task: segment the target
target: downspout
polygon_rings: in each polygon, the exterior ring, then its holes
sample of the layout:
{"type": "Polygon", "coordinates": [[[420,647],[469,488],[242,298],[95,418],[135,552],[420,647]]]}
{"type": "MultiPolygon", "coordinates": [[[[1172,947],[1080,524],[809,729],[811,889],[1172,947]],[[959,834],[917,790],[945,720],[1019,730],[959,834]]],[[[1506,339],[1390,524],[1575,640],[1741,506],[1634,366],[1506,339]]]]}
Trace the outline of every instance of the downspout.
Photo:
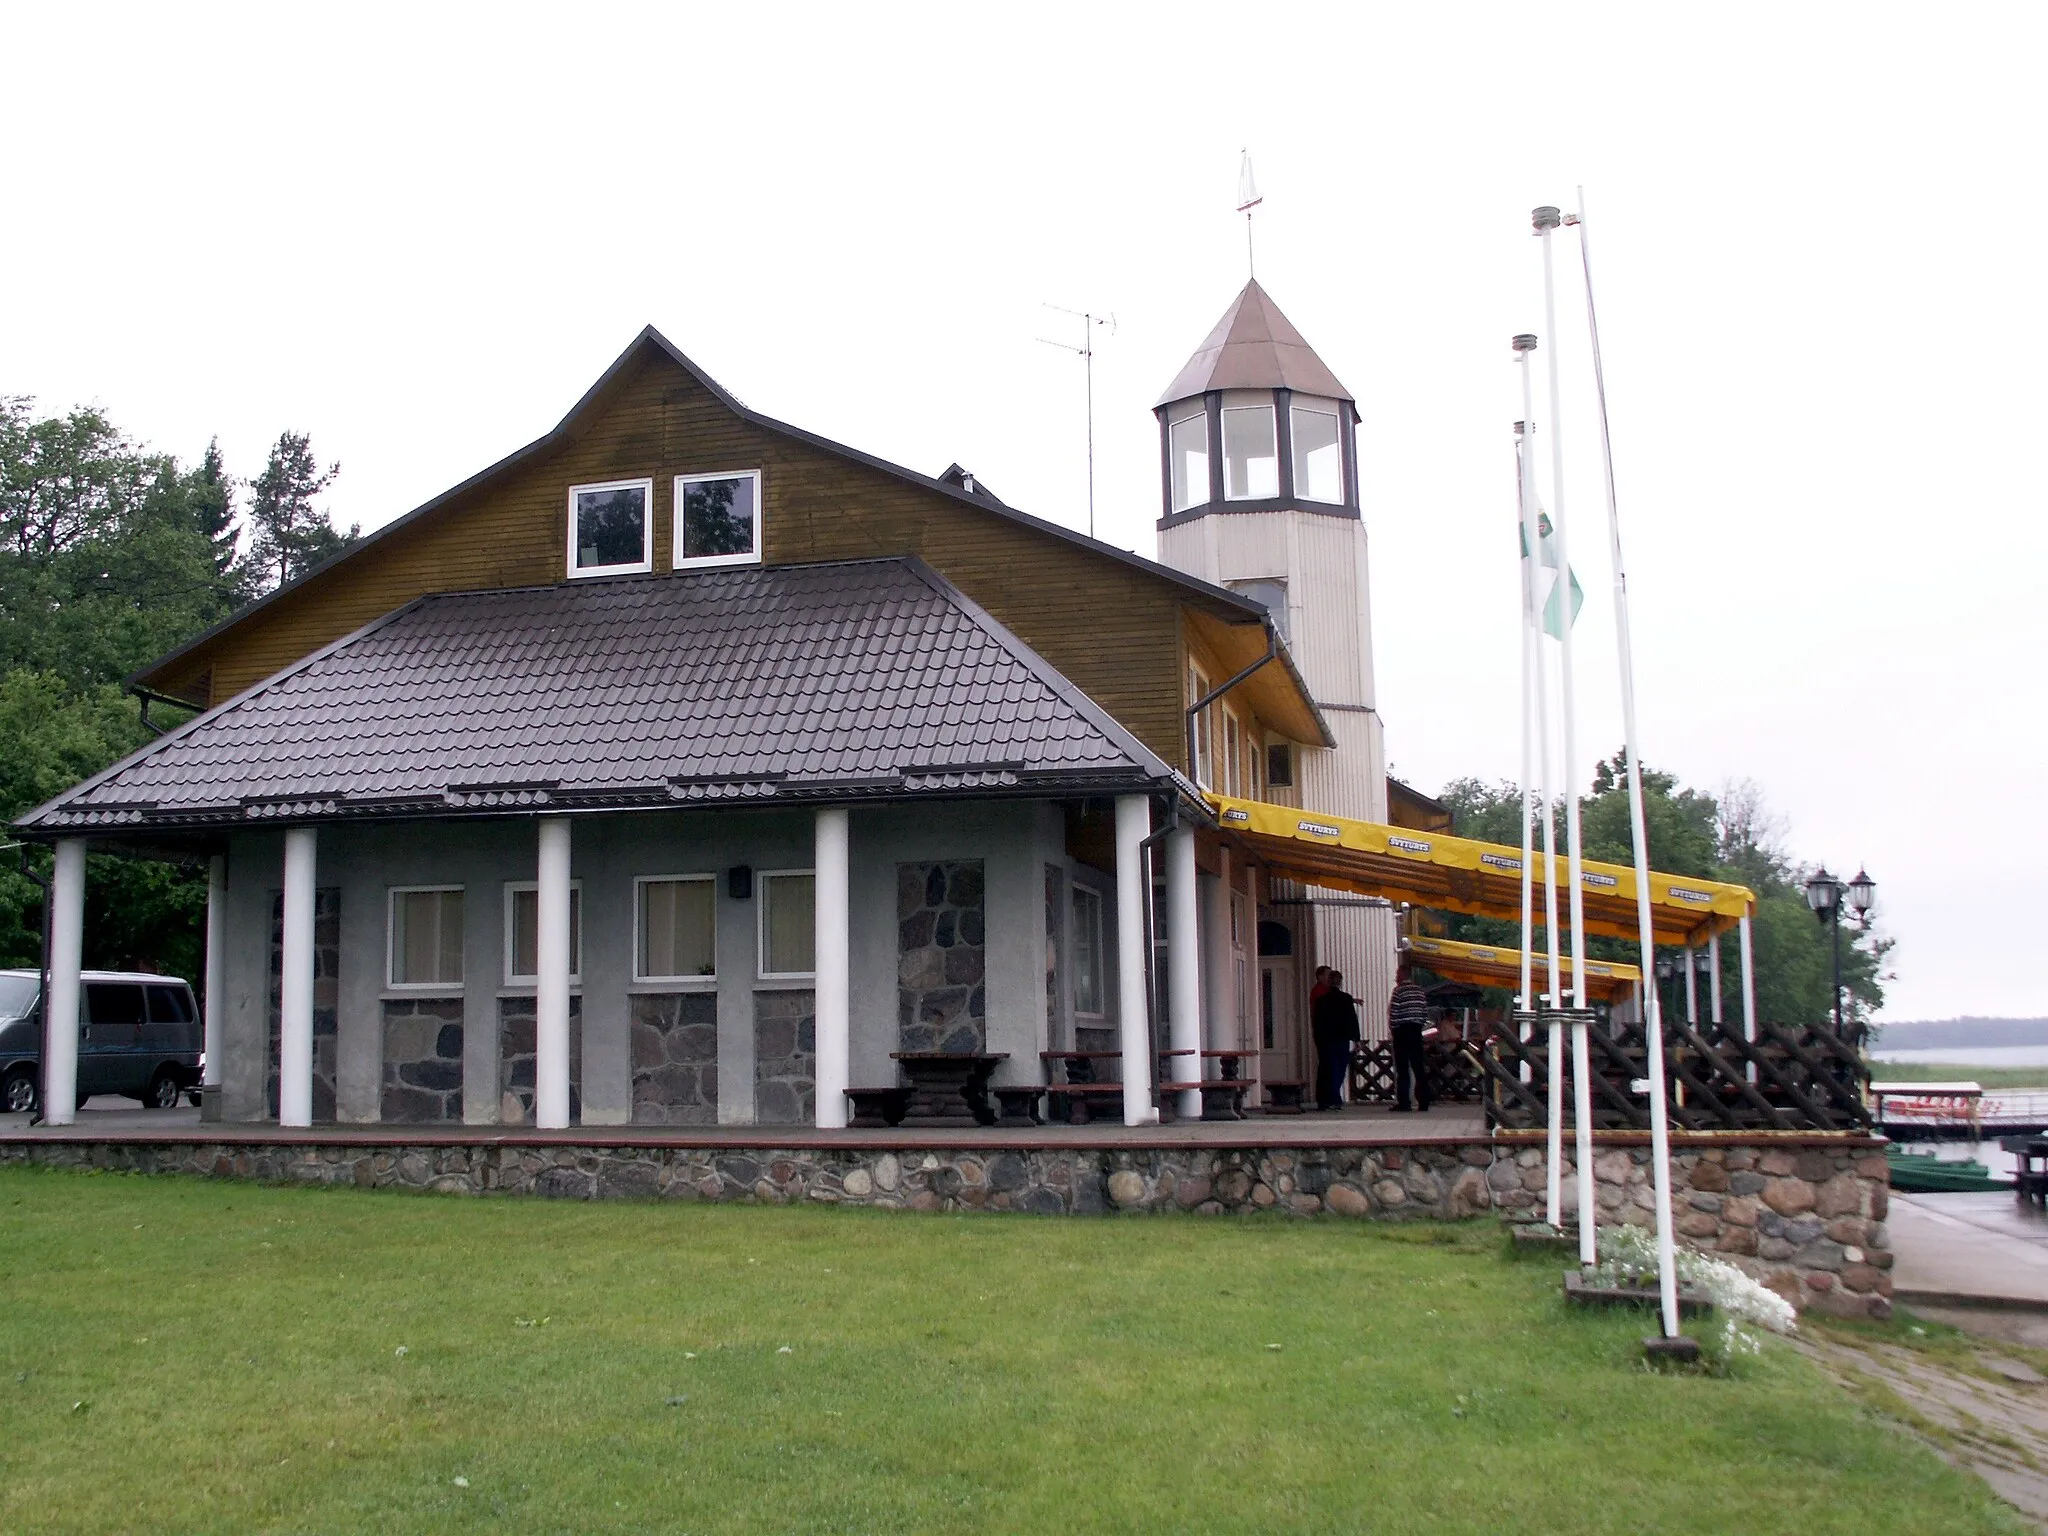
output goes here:
{"type": "Polygon", "coordinates": [[[38,1087],[37,1104],[30,1125],[42,1124],[45,1120],[48,1094],[48,1052],[50,1021],[47,1003],[50,977],[50,916],[52,889],[50,881],[35,871],[29,855],[29,845],[18,844],[22,873],[39,887],[43,893],[41,935],[41,952],[38,1003],[38,1087]]]}
{"type": "Polygon", "coordinates": [[[131,683],[125,690],[140,701],[140,722],[156,737],[161,737],[168,728],[156,724],[150,717],[150,707],[152,703],[165,703],[184,709],[196,708],[190,702],[131,683]]]}
{"type": "Polygon", "coordinates": [[[1265,653],[1188,707],[1185,713],[1185,745],[1187,753],[1188,778],[1199,786],[1196,746],[1196,723],[1200,713],[1279,656],[1279,642],[1277,633],[1269,617],[1266,623],[1267,648],[1265,653]]]}

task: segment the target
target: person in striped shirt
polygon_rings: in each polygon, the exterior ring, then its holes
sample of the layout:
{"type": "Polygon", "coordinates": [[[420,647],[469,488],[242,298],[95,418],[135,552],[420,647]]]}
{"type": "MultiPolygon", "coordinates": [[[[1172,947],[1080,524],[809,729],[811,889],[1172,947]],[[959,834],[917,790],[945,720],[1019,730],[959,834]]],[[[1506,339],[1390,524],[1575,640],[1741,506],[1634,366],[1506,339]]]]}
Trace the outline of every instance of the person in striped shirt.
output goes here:
{"type": "Polygon", "coordinates": [[[1398,965],[1396,985],[1389,1000],[1388,1019],[1396,1077],[1396,1112],[1428,1111],[1430,1100],[1424,1063],[1423,1034],[1430,1021],[1427,996],[1413,980],[1410,964],[1405,959],[1398,965]]]}

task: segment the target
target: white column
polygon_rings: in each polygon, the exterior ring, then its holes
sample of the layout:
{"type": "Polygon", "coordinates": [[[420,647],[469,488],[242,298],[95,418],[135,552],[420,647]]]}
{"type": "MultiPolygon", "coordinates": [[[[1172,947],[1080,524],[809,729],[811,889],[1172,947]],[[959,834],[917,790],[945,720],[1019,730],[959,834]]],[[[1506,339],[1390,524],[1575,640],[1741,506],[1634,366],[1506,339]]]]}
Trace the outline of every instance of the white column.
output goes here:
{"type": "Polygon", "coordinates": [[[1232,931],[1233,877],[1234,869],[1229,848],[1219,849],[1219,876],[1202,885],[1204,930],[1204,969],[1203,992],[1206,1040],[1210,1049],[1233,1049],[1240,1045],[1235,1016],[1232,931]]]}
{"type": "Polygon", "coordinates": [[[1696,1029],[1698,1022],[1695,950],[1691,945],[1686,945],[1684,951],[1686,1018],[1688,1026],[1696,1029]]]}
{"type": "Polygon", "coordinates": [[[312,1102],[317,832],[312,828],[292,828],[285,833],[281,957],[279,1079],[280,1126],[303,1127],[311,1125],[312,1102]]]}
{"type": "Polygon", "coordinates": [[[68,838],[55,844],[55,865],[50,896],[50,989],[45,1008],[47,1050],[43,1073],[43,1120],[50,1125],[74,1124],[77,1091],[85,865],[85,842],[68,838]]]}
{"type": "MultiPolygon", "coordinates": [[[[1757,1037],[1757,1026],[1753,962],[1751,920],[1746,913],[1739,920],[1739,944],[1743,1002],[1745,1039],[1753,1043],[1757,1037]]],[[[1745,1068],[1747,1078],[1753,1084],[1757,1079],[1757,1070],[1754,1062],[1748,1062],[1745,1068]]]]}
{"type": "Polygon", "coordinates": [[[848,1125],[847,1089],[850,1083],[850,813],[845,807],[825,807],[816,812],[814,855],[814,966],[815,1116],[818,1129],[838,1129],[848,1125]]]}
{"type": "Polygon", "coordinates": [[[1724,1023],[1723,995],[1719,933],[1710,936],[1708,947],[1710,988],[1710,1020],[1718,1026],[1724,1023]]]}
{"type": "Polygon", "coordinates": [[[215,855],[210,859],[205,933],[203,1043],[205,1058],[203,1085],[218,1088],[222,1080],[222,1032],[226,1009],[225,986],[226,956],[227,861],[225,855],[215,855]]]}
{"type": "Polygon", "coordinates": [[[549,816],[538,821],[536,919],[536,1046],[535,1125],[544,1129],[566,1129],[570,1122],[570,1076],[571,876],[571,827],[567,817],[549,816]]]}
{"type": "Polygon", "coordinates": [[[1149,959],[1144,911],[1146,898],[1143,843],[1150,834],[1150,807],[1148,797],[1137,795],[1117,798],[1115,836],[1117,886],[1119,1027],[1125,1125],[1134,1127],[1157,1119],[1152,1099],[1152,1082],[1146,976],[1149,959]]]}
{"type": "MultiPolygon", "coordinates": [[[[1167,906],[1169,1039],[1175,1054],[1169,1080],[1196,1081],[1202,1076],[1201,951],[1199,939],[1195,835],[1192,828],[1183,824],[1170,832],[1166,840],[1166,902],[1167,906]]],[[[1184,1090],[1177,1096],[1176,1113],[1184,1121],[1199,1120],[1202,1110],[1200,1090],[1184,1090]]]]}

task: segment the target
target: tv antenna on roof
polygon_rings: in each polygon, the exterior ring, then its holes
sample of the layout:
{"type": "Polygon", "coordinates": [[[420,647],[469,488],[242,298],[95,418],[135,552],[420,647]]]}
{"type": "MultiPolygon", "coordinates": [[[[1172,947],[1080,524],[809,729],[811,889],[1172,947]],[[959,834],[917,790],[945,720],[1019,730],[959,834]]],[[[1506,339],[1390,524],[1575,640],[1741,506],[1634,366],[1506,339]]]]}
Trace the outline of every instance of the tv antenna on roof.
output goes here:
{"type": "Polygon", "coordinates": [[[1247,251],[1248,277],[1256,278],[1253,258],[1252,210],[1261,204],[1263,200],[1256,187],[1252,162],[1247,147],[1242,153],[1242,157],[1237,196],[1237,211],[1245,214],[1247,230],[1247,251]]]}
{"type": "Polygon", "coordinates": [[[1095,537],[1095,513],[1092,386],[1093,334],[1096,327],[1107,325],[1114,335],[1116,323],[1114,315],[1100,316],[1047,303],[1042,306],[1082,320],[1082,342],[1079,346],[1047,338],[1035,338],[1041,342],[1079,355],[1083,359],[1086,384],[1087,438],[1087,496],[1089,537],[1095,537]]]}

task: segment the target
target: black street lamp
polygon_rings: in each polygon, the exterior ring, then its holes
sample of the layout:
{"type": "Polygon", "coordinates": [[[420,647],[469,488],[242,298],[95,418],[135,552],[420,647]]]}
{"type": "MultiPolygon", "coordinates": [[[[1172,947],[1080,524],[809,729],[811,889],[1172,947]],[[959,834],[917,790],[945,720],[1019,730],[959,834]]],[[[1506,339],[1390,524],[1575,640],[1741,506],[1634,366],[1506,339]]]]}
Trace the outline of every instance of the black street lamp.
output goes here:
{"type": "Polygon", "coordinates": [[[1871,910],[1875,900],[1875,883],[1861,867],[1856,877],[1845,885],[1822,866],[1805,884],[1806,897],[1818,920],[1829,925],[1831,929],[1835,1028],[1839,1039],[1844,1033],[1839,931],[1840,910],[1845,893],[1854,910],[1860,926],[1867,929],[1871,910]]]}

